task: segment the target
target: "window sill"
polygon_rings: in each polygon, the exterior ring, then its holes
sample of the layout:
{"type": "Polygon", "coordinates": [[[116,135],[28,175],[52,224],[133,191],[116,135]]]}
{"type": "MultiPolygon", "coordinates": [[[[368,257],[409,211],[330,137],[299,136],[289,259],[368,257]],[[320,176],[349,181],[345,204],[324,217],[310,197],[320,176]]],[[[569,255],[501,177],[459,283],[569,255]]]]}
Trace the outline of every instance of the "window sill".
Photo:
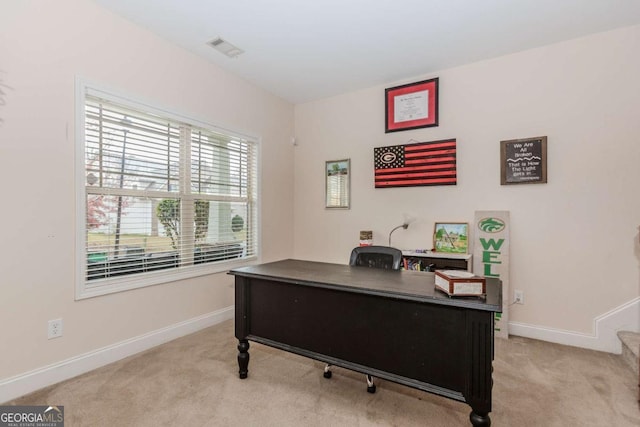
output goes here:
{"type": "Polygon", "coordinates": [[[246,257],[248,258],[236,259],[213,263],[208,263],[170,269],[165,269],[139,274],[119,276],[101,279],[94,279],[86,282],[83,276],[78,282],[80,285],[76,292],[76,300],[81,300],[150,286],[159,285],[202,276],[222,273],[226,273],[230,269],[255,263],[258,257],[246,257]]]}

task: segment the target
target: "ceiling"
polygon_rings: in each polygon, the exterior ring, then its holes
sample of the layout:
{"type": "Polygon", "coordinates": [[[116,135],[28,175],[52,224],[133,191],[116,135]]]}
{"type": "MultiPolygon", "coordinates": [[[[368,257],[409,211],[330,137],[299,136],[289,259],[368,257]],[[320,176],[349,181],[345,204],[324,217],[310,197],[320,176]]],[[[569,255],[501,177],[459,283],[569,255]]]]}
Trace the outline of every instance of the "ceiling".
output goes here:
{"type": "Polygon", "coordinates": [[[640,24],[640,0],[306,0],[93,0],[104,7],[268,91],[296,104],[373,86],[398,82],[452,67],[625,26],[640,24]],[[206,44],[218,36],[245,51],[236,58],[229,58],[206,44]]]}

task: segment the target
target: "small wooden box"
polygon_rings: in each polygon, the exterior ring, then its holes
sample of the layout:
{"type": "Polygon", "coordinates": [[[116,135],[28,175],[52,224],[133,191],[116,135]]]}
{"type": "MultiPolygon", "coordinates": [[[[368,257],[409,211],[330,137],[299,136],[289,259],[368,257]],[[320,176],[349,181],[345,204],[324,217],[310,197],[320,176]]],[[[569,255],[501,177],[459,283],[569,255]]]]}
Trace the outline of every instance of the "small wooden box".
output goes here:
{"type": "Polygon", "coordinates": [[[486,281],[484,277],[476,276],[467,271],[449,270],[443,271],[435,271],[435,284],[436,288],[441,290],[451,296],[482,296],[486,294],[486,281]]]}

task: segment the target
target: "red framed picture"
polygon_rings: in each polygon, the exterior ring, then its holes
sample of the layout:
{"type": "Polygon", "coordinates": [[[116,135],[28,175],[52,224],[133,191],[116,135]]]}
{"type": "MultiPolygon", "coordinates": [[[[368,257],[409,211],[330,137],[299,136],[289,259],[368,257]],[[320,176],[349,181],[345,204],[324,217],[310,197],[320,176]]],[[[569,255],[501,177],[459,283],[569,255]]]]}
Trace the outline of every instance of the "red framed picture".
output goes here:
{"type": "Polygon", "coordinates": [[[438,126],[438,78],[431,79],[390,88],[385,90],[385,133],[436,126],[438,126]]]}

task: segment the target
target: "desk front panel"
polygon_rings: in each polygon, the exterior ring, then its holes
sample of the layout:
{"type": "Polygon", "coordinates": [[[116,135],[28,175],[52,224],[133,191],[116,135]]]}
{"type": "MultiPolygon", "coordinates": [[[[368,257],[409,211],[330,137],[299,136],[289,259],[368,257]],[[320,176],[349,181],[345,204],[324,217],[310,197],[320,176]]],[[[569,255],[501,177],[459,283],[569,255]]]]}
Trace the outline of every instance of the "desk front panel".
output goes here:
{"type": "MultiPolygon", "coordinates": [[[[265,338],[284,345],[339,359],[464,394],[470,373],[467,368],[470,342],[468,326],[470,310],[457,307],[308,286],[286,283],[264,279],[238,279],[247,284],[245,291],[246,331],[239,333],[244,336],[265,338]]],[[[491,323],[492,312],[477,312],[486,322],[491,323]]]]}

